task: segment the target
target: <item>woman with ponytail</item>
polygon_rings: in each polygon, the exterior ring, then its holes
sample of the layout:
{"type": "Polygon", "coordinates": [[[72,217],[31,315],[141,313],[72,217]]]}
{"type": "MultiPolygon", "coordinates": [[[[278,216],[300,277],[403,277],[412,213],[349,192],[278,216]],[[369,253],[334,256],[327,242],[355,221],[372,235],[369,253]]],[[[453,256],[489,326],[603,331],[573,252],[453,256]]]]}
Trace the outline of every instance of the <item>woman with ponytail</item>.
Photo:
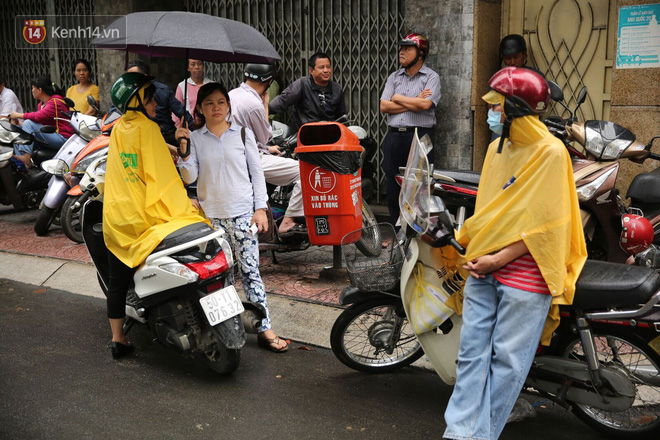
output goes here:
{"type": "MultiPolygon", "coordinates": [[[[10,119],[24,119],[23,130],[32,134],[36,141],[43,143],[46,148],[57,151],[74,132],[68,121],[69,117],[64,116],[63,112],[70,111],[64,100],[64,92],[47,77],[39,77],[32,81],[32,96],[39,101],[37,112],[14,112],[10,113],[10,119]],[[55,133],[42,133],[39,129],[43,126],[55,126],[55,133]]],[[[32,166],[32,156],[34,143],[26,145],[14,145],[14,158],[20,161],[28,168],[32,166]]]]}

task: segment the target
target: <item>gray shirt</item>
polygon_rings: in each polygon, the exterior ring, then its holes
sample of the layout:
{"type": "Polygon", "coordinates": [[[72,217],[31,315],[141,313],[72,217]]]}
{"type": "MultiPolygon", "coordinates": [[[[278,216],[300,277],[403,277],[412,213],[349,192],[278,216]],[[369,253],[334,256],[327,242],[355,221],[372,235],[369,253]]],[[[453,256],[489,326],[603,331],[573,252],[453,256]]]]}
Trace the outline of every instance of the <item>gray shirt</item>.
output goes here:
{"type": "Polygon", "coordinates": [[[441,90],[439,77],[437,73],[425,65],[423,65],[417,73],[411,77],[405,73],[405,69],[402,68],[392,73],[387,80],[380,99],[390,101],[393,95],[397,94],[409,97],[416,97],[425,89],[431,89],[432,95],[425,99],[430,99],[433,104],[429,110],[419,112],[407,111],[397,114],[387,114],[387,120],[388,126],[395,127],[421,127],[430,128],[436,125],[435,109],[441,97],[441,90]]]}
{"type": "Polygon", "coordinates": [[[191,152],[187,161],[179,160],[178,165],[185,183],[191,183],[198,179],[197,190],[200,204],[208,218],[234,218],[267,207],[267,196],[265,180],[260,157],[252,130],[246,128],[245,146],[241,138],[241,127],[236,124],[232,124],[219,138],[209,131],[206,125],[190,134],[191,152]]]}
{"type": "Polygon", "coordinates": [[[263,101],[254,89],[246,83],[242,83],[239,87],[230,91],[229,96],[231,104],[231,111],[232,121],[241,126],[249,128],[253,131],[259,150],[268,154],[268,143],[272,138],[272,128],[266,117],[265,107],[263,101]]]}

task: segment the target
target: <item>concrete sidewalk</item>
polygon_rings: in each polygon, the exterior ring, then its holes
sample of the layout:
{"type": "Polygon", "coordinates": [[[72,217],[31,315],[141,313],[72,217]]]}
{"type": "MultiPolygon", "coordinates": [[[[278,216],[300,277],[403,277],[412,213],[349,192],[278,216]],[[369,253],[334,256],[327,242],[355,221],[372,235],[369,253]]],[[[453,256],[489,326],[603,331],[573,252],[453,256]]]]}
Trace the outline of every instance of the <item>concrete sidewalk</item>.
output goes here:
{"type": "MultiPolygon", "coordinates": [[[[270,252],[262,253],[260,260],[261,274],[267,289],[274,330],[283,337],[323,347],[329,347],[329,334],[335,319],[341,311],[338,304],[338,298],[341,290],[350,283],[347,277],[340,277],[330,280],[319,276],[323,268],[332,265],[332,248],[313,246],[304,251],[277,254],[278,264],[274,264],[270,252]]],[[[96,277],[96,272],[84,245],[74,243],[67,238],[59,227],[53,226],[46,237],[37,237],[32,229],[38,215],[38,210],[17,213],[5,210],[0,212],[0,277],[26,283],[100,298],[104,298],[96,277]]]]}

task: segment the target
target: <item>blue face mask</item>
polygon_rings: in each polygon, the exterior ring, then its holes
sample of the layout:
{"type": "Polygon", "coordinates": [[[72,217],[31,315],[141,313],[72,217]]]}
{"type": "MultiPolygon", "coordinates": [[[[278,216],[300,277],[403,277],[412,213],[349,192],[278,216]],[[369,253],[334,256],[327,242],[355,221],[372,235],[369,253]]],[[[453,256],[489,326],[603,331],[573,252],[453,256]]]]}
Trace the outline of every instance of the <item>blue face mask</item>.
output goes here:
{"type": "Polygon", "coordinates": [[[497,134],[501,135],[503,131],[503,124],[499,121],[501,121],[502,112],[496,111],[489,109],[488,112],[487,122],[489,126],[490,130],[497,134]]]}

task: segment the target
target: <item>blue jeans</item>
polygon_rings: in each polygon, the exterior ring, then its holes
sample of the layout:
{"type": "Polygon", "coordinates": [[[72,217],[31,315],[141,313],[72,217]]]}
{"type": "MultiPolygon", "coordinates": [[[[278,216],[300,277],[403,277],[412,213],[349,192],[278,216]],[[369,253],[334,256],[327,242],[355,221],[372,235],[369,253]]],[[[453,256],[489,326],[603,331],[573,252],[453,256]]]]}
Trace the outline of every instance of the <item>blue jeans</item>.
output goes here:
{"type": "Polygon", "coordinates": [[[443,437],[451,439],[466,439],[495,440],[501,434],[530,368],[538,346],[546,317],[552,300],[552,296],[525,291],[504,285],[490,275],[480,279],[469,277],[465,287],[463,318],[457,370],[457,381],[445,413],[446,429],[443,437]]]}
{"type": "Polygon", "coordinates": [[[234,258],[239,264],[242,280],[243,287],[247,300],[252,302],[259,307],[265,316],[262,320],[260,329],[257,331],[260,333],[271,329],[271,323],[267,304],[265,286],[260,276],[259,267],[259,249],[257,237],[250,232],[250,223],[252,216],[252,212],[235,218],[229,218],[223,219],[211,218],[210,221],[216,230],[220,225],[227,233],[228,240],[234,253],[234,258]]]}
{"type": "MultiPolygon", "coordinates": [[[[67,138],[57,133],[44,133],[40,132],[40,128],[44,125],[29,120],[25,120],[22,127],[25,132],[31,133],[36,140],[45,144],[45,147],[56,151],[60,149],[62,145],[66,142],[67,138]]],[[[27,154],[32,155],[33,151],[34,143],[23,145],[14,145],[14,154],[20,156],[27,154]]],[[[65,124],[69,122],[61,122],[65,124]]]]}

